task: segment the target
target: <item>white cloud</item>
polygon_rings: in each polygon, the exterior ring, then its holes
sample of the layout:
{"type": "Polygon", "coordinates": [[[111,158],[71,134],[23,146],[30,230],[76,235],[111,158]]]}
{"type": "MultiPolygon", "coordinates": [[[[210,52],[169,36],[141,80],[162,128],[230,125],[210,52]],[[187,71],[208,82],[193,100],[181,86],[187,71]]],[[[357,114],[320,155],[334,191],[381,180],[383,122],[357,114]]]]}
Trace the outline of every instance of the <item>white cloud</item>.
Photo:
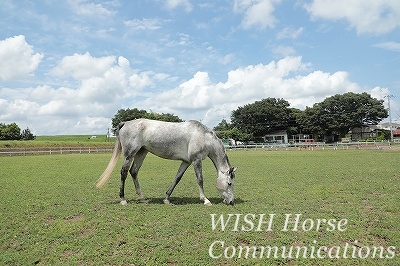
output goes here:
{"type": "Polygon", "coordinates": [[[30,100],[20,99],[16,99],[11,101],[3,100],[5,99],[0,99],[0,121],[12,122],[19,121],[27,121],[28,117],[34,112],[38,109],[39,105],[37,103],[29,101],[30,100]]]}
{"type": "Polygon", "coordinates": [[[278,46],[273,48],[272,52],[280,57],[284,57],[289,56],[296,54],[296,50],[291,46],[280,45],[278,46]]]}
{"type": "Polygon", "coordinates": [[[82,132],[86,132],[90,133],[97,132],[102,133],[105,135],[107,131],[107,127],[111,128],[111,125],[110,118],[106,117],[86,116],[79,118],[79,119],[73,126],[74,131],[70,131],[70,134],[75,134],[73,133],[77,131],[82,132]]]}
{"type": "Polygon", "coordinates": [[[27,127],[40,134],[61,134],[86,133],[90,134],[105,130],[109,126],[110,122],[116,111],[124,106],[124,101],[130,101],[144,89],[156,83],[164,82],[165,79],[174,79],[167,74],[150,71],[141,72],[130,68],[130,61],[120,55],[117,62],[114,57],[104,57],[96,58],[87,53],[83,55],[76,54],[64,57],[53,73],[68,79],[69,77],[79,81],[75,87],[52,87],[48,85],[26,88],[0,88],[0,121],[7,123],[16,122],[22,129],[27,127]]]}
{"type": "Polygon", "coordinates": [[[181,6],[185,9],[186,12],[188,12],[192,11],[193,7],[189,0],[166,0],[165,3],[165,7],[168,9],[174,9],[181,6]]]}
{"type": "Polygon", "coordinates": [[[139,31],[140,30],[156,30],[161,28],[164,23],[168,22],[168,20],[162,20],[158,18],[146,18],[144,19],[136,19],[124,21],[124,25],[130,27],[135,30],[139,31]]]}
{"type": "Polygon", "coordinates": [[[122,70],[127,74],[131,72],[131,69],[129,60],[124,57],[120,56],[118,58],[118,64],[121,68],[121,70],[122,70]]]}
{"type": "Polygon", "coordinates": [[[375,87],[369,91],[370,95],[374,98],[381,100],[385,100],[387,103],[387,98],[384,98],[391,94],[388,88],[383,88],[378,86],[376,87],[375,87]]]}
{"type": "Polygon", "coordinates": [[[391,51],[400,52],[400,42],[380,42],[382,43],[378,43],[372,46],[379,48],[380,48],[391,51]]]}
{"type": "Polygon", "coordinates": [[[285,27],[284,29],[280,31],[277,35],[277,39],[296,39],[303,33],[304,29],[305,28],[301,27],[297,29],[289,28],[290,27],[285,27]]]}
{"type": "Polygon", "coordinates": [[[358,1],[338,0],[334,1],[328,0],[314,0],[310,3],[305,5],[306,10],[310,13],[311,17],[315,19],[320,18],[330,20],[347,20],[351,27],[356,29],[358,33],[365,33],[382,34],[387,33],[400,27],[400,2],[397,0],[368,0],[358,1]]]}
{"type": "Polygon", "coordinates": [[[168,35],[163,37],[161,40],[162,43],[165,43],[165,46],[171,47],[182,46],[187,46],[193,44],[192,38],[194,37],[184,33],[179,33],[175,36],[172,36],[172,37],[168,35]]]}
{"type": "Polygon", "coordinates": [[[71,77],[75,79],[79,80],[96,76],[100,76],[104,74],[115,62],[116,58],[114,56],[110,56],[98,58],[92,57],[88,51],[84,55],[75,53],[71,56],[65,56],[56,67],[51,70],[51,74],[58,77],[71,77]]]}
{"type": "Polygon", "coordinates": [[[223,65],[227,65],[233,61],[235,57],[232,53],[230,53],[226,55],[219,59],[218,62],[222,64],[223,65]]]}
{"type": "MultiPolygon", "coordinates": [[[[99,15],[106,16],[110,16],[116,14],[116,12],[114,11],[109,10],[102,4],[98,4],[91,2],[86,1],[88,0],[69,0],[68,2],[76,14],[83,15],[97,16],[99,15]]],[[[107,2],[110,3],[111,1],[107,2]]]]}
{"type": "Polygon", "coordinates": [[[5,81],[12,80],[24,79],[33,74],[33,73],[37,68],[42,59],[43,59],[44,55],[39,53],[34,53],[33,48],[26,41],[24,35],[18,35],[20,36],[11,37],[4,40],[0,41],[0,79],[5,81]]]}
{"type": "Polygon", "coordinates": [[[277,20],[273,14],[275,10],[275,5],[281,2],[279,0],[235,0],[233,7],[234,13],[244,13],[244,17],[241,26],[247,29],[253,27],[257,27],[261,29],[269,28],[273,28],[277,22],[277,20]]]}
{"type": "Polygon", "coordinates": [[[65,117],[65,116],[69,117],[73,117],[79,114],[79,113],[76,107],[72,105],[65,100],[51,100],[51,101],[41,106],[38,110],[37,114],[43,116],[58,116],[65,117]]]}
{"type": "MultiPolygon", "coordinates": [[[[129,82],[130,86],[137,89],[141,89],[154,84],[152,81],[150,75],[152,74],[149,72],[144,72],[137,74],[138,73],[132,74],[129,78],[129,82]]],[[[158,75],[154,78],[158,79],[160,76],[158,75]]]]}

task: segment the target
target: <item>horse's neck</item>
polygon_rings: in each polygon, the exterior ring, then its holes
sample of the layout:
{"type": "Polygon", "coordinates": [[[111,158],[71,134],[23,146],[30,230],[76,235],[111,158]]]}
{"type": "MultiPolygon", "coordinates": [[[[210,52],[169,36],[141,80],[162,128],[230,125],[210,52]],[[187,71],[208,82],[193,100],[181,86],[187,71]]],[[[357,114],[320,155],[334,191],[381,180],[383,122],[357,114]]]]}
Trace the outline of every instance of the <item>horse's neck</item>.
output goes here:
{"type": "Polygon", "coordinates": [[[229,170],[230,166],[230,164],[227,156],[225,152],[225,149],[221,143],[216,140],[215,140],[210,150],[209,157],[214,164],[215,168],[219,171],[225,171],[229,170]]]}

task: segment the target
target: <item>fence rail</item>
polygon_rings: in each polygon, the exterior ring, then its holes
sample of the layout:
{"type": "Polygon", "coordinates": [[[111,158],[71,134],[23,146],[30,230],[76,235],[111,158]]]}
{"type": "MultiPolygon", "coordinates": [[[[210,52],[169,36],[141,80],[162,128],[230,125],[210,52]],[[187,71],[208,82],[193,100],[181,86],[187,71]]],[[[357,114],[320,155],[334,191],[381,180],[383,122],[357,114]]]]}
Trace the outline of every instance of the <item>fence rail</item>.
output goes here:
{"type": "Polygon", "coordinates": [[[69,154],[92,153],[108,153],[113,151],[113,146],[108,147],[39,147],[35,148],[31,147],[27,148],[0,148],[0,156],[18,156],[39,155],[46,155],[65,154],[69,154]]]}
{"type": "MultiPolygon", "coordinates": [[[[388,142],[351,142],[349,143],[332,143],[328,144],[324,143],[306,143],[284,144],[265,144],[257,144],[245,145],[227,146],[226,149],[231,150],[252,149],[275,150],[351,150],[349,149],[371,150],[375,149],[380,150],[400,150],[400,144],[392,144],[388,142]]],[[[44,147],[14,148],[0,148],[0,156],[17,156],[40,155],[72,154],[111,153],[115,147],[111,146],[105,147],[44,147]]]]}
{"type": "Polygon", "coordinates": [[[393,149],[400,150],[400,145],[396,144],[392,144],[386,141],[387,142],[357,142],[335,143],[330,143],[328,144],[323,142],[309,143],[280,144],[275,143],[253,144],[249,145],[245,145],[227,146],[226,149],[236,150],[245,149],[253,149],[276,150],[348,150],[352,149],[371,150],[375,149],[379,150],[386,149],[393,149]]]}

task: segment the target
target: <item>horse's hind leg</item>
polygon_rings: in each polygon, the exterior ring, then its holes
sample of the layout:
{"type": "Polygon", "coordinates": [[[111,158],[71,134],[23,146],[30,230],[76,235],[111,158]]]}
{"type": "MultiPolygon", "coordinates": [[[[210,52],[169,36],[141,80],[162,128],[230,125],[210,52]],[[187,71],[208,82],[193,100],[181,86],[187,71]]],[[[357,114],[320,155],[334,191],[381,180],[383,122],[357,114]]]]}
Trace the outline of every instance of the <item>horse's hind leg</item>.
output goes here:
{"type": "Polygon", "coordinates": [[[126,181],[128,171],[133,159],[132,155],[127,155],[129,156],[125,156],[122,168],[121,169],[121,177],[120,192],[119,194],[122,206],[127,204],[127,200],[126,202],[124,195],[125,179],[126,181]]]}
{"type": "Polygon", "coordinates": [[[138,180],[138,173],[141,166],[148,152],[144,149],[142,149],[138,151],[134,158],[133,164],[131,168],[130,169],[130,173],[133,179],[134,184],[135,186],[136,192],[138,196],[138,200],[143,200],[145,199],[142,194],[138,180]]]}

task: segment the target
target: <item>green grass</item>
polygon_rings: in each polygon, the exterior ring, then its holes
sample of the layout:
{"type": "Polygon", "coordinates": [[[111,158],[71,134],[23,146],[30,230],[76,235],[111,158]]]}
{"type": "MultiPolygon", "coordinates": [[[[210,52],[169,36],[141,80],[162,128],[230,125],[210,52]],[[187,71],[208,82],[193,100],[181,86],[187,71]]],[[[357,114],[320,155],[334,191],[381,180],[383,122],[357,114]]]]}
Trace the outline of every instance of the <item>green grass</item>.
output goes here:
{"type": "MultiPolygon", "coordinates": [[[[400,153],[382,150],[296,151],[228,151],[231,163],[238,168],[235,183],[236,206],[225,206],[215,187],[216,172],[212,164],[207,158],[203,168],[205,179],[205,193],[214,205],[206,208],[198,199],[198,190],[192,166],[172,194],[171,205],[163,205],[162,200],[179,166],[179,162],[165,160],[149,155],[138,175],[144,195],[148,198],[147,203],[136,203],[133,182],[127,179],[126,194],[129,204],[125,207],[120,205],[118,196],[121,159],[108,184],[102,189],[95,189],[95,183],[109,161],[111,154],[84,154],[13,157],[0,157],[0,250],[0,265],[223,265],[400,265],[400,259],[400,174],[399,169],[400,153]],[[356,239],[361,247],[383,246],[385,256],[389,247],[394,245],[396,254],[393,259],[312,259],[252,258],[212,259],[209,255],[209,246],[216,241],[224,241],[226,246],[311,246],[344,247],[346,243],[352,244],[356,239]],[[211,217],[213,213],[218,215],[237,214],[276,214],[273,231],[232,231],[233,224],[229,225],[227,231],[212,230],[211,217]],[[345,231],[281,231],[285,214],[302,214],[302,219],[348,219],[348,224],[345,231]]],[[[215,245],[214,254],[224,253],[221,246],[215,245]]]]}
{"type": "Polygon", "coordinates": [[[116,138],[112,138],[111,140],[107,141],[106,135],[57,135],[55,136],[38,136],[33,140],[26,141],[24,140],[18,140],[0,141],[0,148],[14,148],[37,147],[51,147],[58,146],[56,147],[64,146],[62,147],[71,146],[75,147],[78,146],[112,146],[116,138]],[[92,138],[92,136],[96,136],[96,138],[92,138]]]}

